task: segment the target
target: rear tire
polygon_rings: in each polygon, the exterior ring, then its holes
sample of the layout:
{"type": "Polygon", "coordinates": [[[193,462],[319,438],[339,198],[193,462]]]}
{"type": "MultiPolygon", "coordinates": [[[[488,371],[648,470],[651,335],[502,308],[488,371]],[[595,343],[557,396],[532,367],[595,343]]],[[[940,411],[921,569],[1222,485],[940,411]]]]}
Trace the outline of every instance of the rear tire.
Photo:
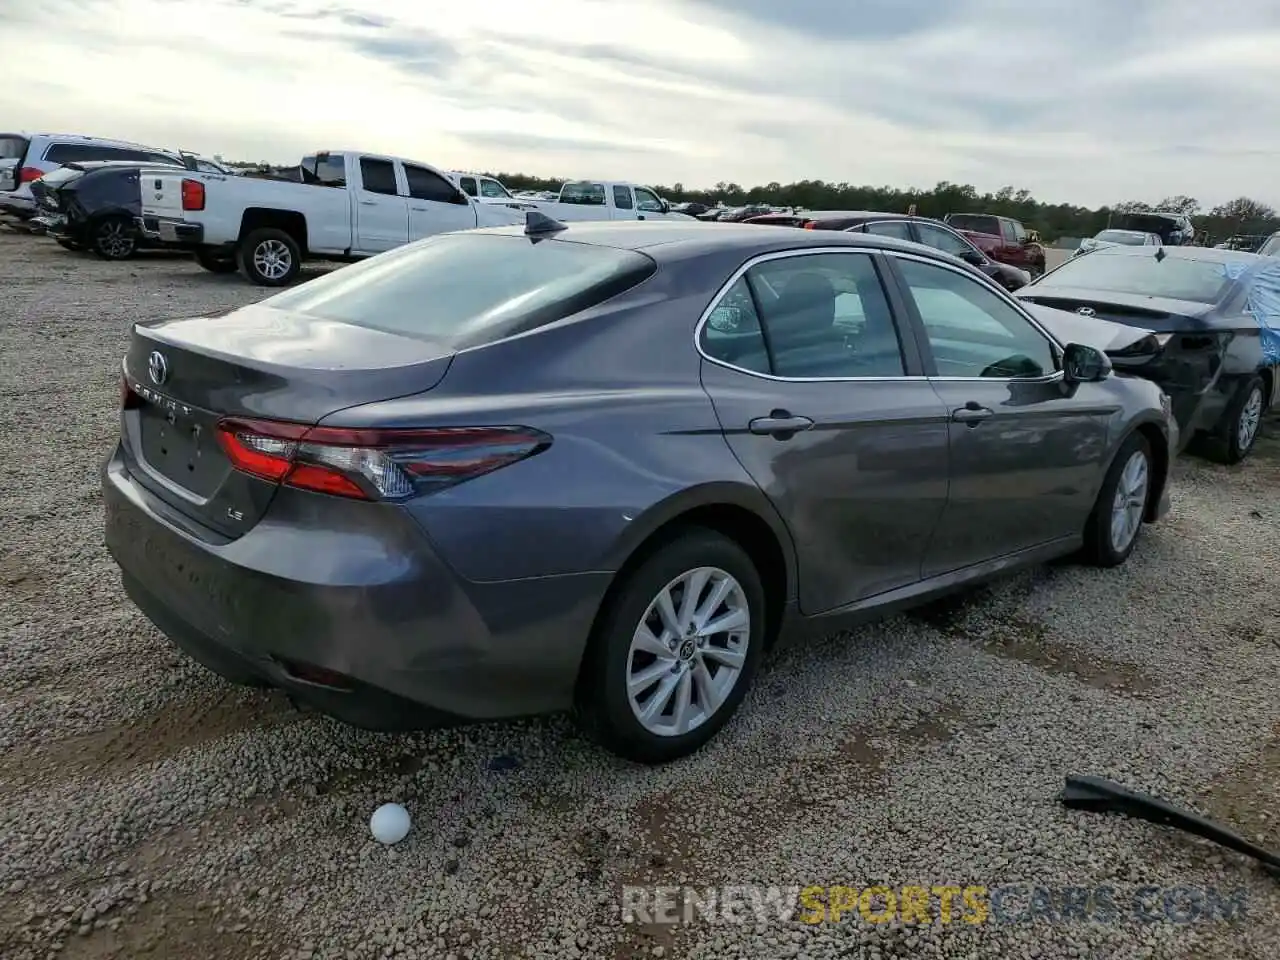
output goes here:
{"type": "Polygon", "coordinates": [[[1265,386],[1261,378],[1255,375],[1245,382],[1238,390],[1223,415],[1222,426],[1220,435],[1208,437],[1197,437],[1194,444],[1194,451],[1211,460],[1228,465],[1233,465],[1244,461],[1252,451],[1261,431],[1266,402],[1265,386]]]}
{"type": "Polygon", "coordinates": [[[238,251],[239,267],[254,284],[271,287],[287,286],[297,277],[301,266],[301,251],[295,239],[284,231],[276,228],[260,228],[249,233],[240,244],[238,251]]]}
{"type": "Polygon", "coordinates": [[[207,250],[200,250],[195,253],[195,260],[203,269],[216,274],[233,274],[239,269],[234,253],[221,256],[217,256],[207,250]]]}
{"type": "Polygon", "coordinates": [[[129,259],[136,255],[138,245],[135,227],[129,218],[122,216],[110,216],[102,219],[91,228],[89,243],[91,249],[100,258],[111,261],[120,261],[129,259]]]}
{"type": "Polygon", "coordinates": [[[747,553],[735,542],[714,531],[693,528],[663,546],[628,573],[602,609],[581,670],[575,704],[579,724],[587,735],[614,754],[641,763],[659,765],[691,754],[711,740],[730,719],[745,696],[757,670],[765,643],[766,600],[759,574],[747,553]],[[698,589],[697,604],[684,608],[684,594],[698,589]],[[719,623],[721,630],[699,633],[700,627],[719,623]],[[670,603],[665,623],[661,611],[665,600],[670,603]]]}
{"type": "Polygon", "coordinates": [[[1084,555],[1087,562],[1100,567],[1115,567],[1125,562],[1138,542],[1146,515],[1154,478],[1152,453],[1148,441],[1140,433],[1134,433],[1124,441],[1108,469],[1084,531],[1084,555]]]}

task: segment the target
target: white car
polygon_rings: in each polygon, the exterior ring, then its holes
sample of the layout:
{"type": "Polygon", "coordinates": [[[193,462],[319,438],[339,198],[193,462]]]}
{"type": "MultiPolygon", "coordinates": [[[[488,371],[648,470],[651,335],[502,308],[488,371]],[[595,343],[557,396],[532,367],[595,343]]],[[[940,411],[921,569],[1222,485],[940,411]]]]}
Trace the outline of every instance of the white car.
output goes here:
{"type": "Polygon", "coordinates": [[[537,202],[540,211],[562,222],[594,220],[692,220],[696,218],[671,211],[670,204],[663,200],[649,187],[627,182],[582,180],[564,183],[558,197],[555,201],[537,202]]]}
{"type": "Polygon", "coordinates": [[[1276,257],[1280,257],[1280,232],[1276,232],[1271,235],[1263,244],[1258,251],[1260,255],[1276,257]]]}
{"type": "Polygon", "coordinates": [[[503,205],[477,203],[460,190],[443,171],[419,161],[356,151],[326,151],[305,157],[297,169],[299,179],[261,178],[155,168],[140,171],[141,211],[139,229],[149,240],[193,250],[200,265],[213,272],[230,273],[240,269],[252,282],[265,286],[283,286],[294,280],[304,259],[347,261],[371,256],[428,236],[479,227],[516,225],[525,222],[525,213],[503,205]]]}
{"type": "Polygon", "coordinates": [[[68,134],[0,133],[0,210],[25,218],[35,213],[36,203],[30,188],[30,183],[68,162],[120,160],[193,166],[197,169],[219,170],[226,169],[214,161],[188,154],[129,142],[68,134]]]}
{"type": "Polygon", "coordinates": [[[537,209],[537,205],[529,200],[514,195],[497,179],[486,175],[452,170],[448,175],[451,181],[472,199],[480,203],[502,205],[524,210],[537,209]]]}
{"type": "Polygon", "coordinates": [[[1099,248],[1127,245],[1141,246],[1145,245],[1156,246],[1162,246],[1163,242],[1158,234],[1139,231],[1115,229],[1104,229],[1093,237],[1082,240],[1073,256],[1083,254],[1099,248]]]}

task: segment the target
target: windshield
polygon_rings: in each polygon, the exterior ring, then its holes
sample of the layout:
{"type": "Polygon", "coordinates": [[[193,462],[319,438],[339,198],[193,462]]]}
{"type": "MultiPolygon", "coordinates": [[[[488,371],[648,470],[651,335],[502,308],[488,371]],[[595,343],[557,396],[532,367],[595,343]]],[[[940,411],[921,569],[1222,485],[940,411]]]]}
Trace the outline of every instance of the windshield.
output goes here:
{"type": "Polygon", "coordinates": [[[1209,304],[1220,301],[1228,282],[1222,264],[1170,256],[1159,259],[1155,256],[1116,255],[1113,250],[1104,248],[1086,256],[1078,257],[1068,261],[1034,285],[1037,290],[1066,287],[1133,294],[1139,296],[1166,298],[1209,304]]]}
{"type": "Polygon", "coordinates": [[[652,259],[633,251],[554,240],[531,242],[522,236],[449,234],[416,243],[335,272],[264,301],[266,306],[430,341],[455,349],[480,345],[567,317],[597,304],[645,280],[657,269],[652,259]]]}
{"type": "Polygon", "coordinates": [[[1096,235],[1095,239],[1099,241],[1127,245],[1136,245],[1140,246],[1145,244],[1146,235],[1142,233],[1116,230],[1105,230],[1096,235]]]}
{"type": "Polygon", "coordinates": [[[1257,253],[1267,256],[1280,256],[1280,233],[1271,236],[1259,249],[1257,253]]]}

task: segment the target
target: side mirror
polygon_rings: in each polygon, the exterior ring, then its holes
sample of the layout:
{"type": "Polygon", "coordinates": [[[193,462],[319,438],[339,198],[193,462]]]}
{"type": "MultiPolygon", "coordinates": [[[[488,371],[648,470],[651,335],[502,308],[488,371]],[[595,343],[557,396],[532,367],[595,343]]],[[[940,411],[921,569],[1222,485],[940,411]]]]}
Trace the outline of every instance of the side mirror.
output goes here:
{"type": "Polygon", "coordinates": [[[987,261],[986,257],[981,251],[974,249],[969,249],[961,254],[961,258],[972,265],[980,267],[985,265],[987,261]]]}
{"type": "Polygon", "coordinates": [[[1093,347],[1072,342],[1065,347],[1063,359],[1064,380],[1068,383],[1077,383],[1096,382],[1104,379],[1112,372],[1112,363],[1105,353],[1093,347]]]}
{"type": "Polygon", "coordinates": [[[660,212],[664,214],[671,212],[671,207],[670,202],[664,199],[660,201],[660,212]]]}

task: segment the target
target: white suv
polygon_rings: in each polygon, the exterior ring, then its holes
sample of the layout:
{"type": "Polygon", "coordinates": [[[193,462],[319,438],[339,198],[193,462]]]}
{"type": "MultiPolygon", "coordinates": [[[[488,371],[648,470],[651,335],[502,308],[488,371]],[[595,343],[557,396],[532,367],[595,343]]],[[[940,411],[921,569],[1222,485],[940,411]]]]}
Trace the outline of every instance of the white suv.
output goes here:
{"type": "MultiPolygon", "coordinates": [[[[179,153],[134,143],[76,135],[0,133],[0,210],[28,218],[35,211],[35,202],[30,189],[31,182],[68,162],[108,160],[131,160],[143,163],[186,164],[179,153]]],[[[197,168],[209,172],[226,172],[212,161],[197,161],[197,168]]]]}

